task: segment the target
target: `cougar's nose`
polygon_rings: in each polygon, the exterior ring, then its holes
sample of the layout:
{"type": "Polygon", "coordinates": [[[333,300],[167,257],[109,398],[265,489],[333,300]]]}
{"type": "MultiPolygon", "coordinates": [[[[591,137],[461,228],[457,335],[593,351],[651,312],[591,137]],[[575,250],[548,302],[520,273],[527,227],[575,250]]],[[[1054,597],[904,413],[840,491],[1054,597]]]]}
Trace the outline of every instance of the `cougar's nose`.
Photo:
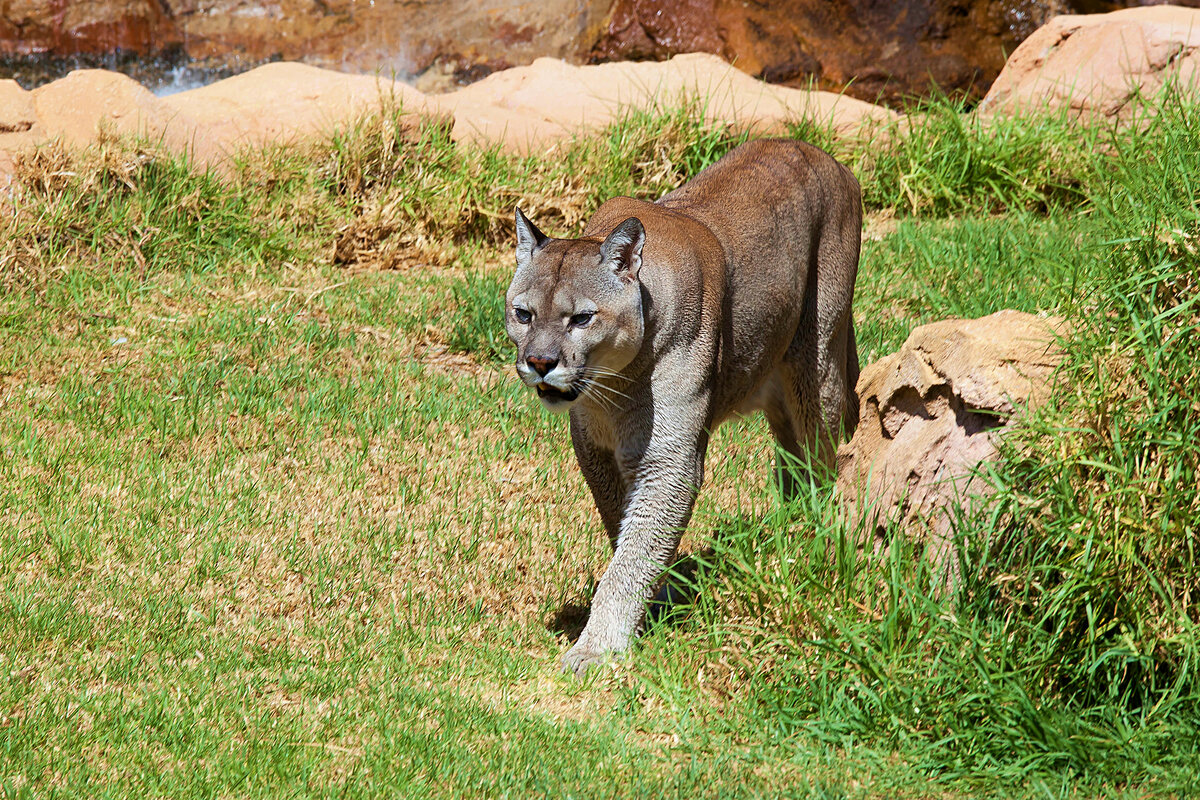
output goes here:
{"type": "Polygon", "coordinates": [[[526,363],[541,376],[543,377],[556,367],[558,363],[558,359],[529,356],[526,363]]]}

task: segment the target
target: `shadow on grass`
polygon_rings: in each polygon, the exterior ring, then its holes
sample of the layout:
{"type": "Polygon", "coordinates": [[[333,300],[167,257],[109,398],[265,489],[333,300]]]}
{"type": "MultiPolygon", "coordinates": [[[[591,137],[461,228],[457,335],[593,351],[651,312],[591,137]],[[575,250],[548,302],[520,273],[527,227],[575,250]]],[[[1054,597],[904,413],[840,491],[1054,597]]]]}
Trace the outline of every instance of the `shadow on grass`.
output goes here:
{"type": "MultiPolygon", "coordinates": [[[[667,570],[653,599],[648,603],[646,634],[660,628],[676,628],[688,619],[699,595],[700,569],[720,571],[719,559],[712,545],[683,555],[667,570]]],[[[546,622],[546,629],[556,635],[565,635],[571,644],[578,640],[588,620],[591,608],[590,603],[567,602],[546,622]]],[[[737,517],[732,523],[712,531],[712,542],[718,542],[743,526],[756,523],[752,517],[737,517]]],[[[593,581],[586,594],[589,598],[594,596],[597,582],[593,581]]]]}

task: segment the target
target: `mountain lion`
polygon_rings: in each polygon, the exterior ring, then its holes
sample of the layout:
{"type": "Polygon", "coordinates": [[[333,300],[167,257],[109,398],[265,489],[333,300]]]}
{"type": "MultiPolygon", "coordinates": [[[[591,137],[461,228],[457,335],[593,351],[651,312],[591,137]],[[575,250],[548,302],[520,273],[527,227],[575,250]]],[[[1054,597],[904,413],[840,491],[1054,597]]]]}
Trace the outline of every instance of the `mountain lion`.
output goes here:
{"type": "Polygon", "coordinates": [[[578,462],[595,501],[615,553],[594,594],[590,617],[578,641],[563,658],[564,669],[578,673],[629,646],[643,624],[647,603],[675,554],[702,482],[710,433],[729,417],[762,409],[781,448],[776,472],[786,497],[807,477],[804,463],[831,462],[838,438],[851,432],[858,418],[855,386],[859,369],[850,309],[860,250],[861,191],[851,172],[820,149],[797,141],[767,140],[742,144],[684,185],[653,203],[619,196],[602,204],[579,239],[549,239],[517,208],[516,272],[506,296],[506,330],[518,348],[516,371],[550,411],[570,411],[571,438],[578,462]]]}

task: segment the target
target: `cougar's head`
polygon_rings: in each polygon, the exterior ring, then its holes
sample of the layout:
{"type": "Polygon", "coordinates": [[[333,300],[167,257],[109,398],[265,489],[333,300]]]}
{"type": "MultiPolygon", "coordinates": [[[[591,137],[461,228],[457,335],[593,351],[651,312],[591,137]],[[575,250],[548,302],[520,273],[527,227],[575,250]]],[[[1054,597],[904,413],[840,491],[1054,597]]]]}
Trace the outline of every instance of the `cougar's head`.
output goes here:
{"type": "Polygon", "coordinates": [[[641,287],[638,279],[645,235],[641,222],[635,218],[626,219],[602,242],[597,239],[552,239],[545,236],[516,208],[516,271],[506,296],[506,331],[517,347],[516,371],[527,386],[535,387],[544,405],[552,411],[566,411],[581,395],[590,395],[603,405],[615,396],[603,388],[640,352],[644,333],[641,287]]]}

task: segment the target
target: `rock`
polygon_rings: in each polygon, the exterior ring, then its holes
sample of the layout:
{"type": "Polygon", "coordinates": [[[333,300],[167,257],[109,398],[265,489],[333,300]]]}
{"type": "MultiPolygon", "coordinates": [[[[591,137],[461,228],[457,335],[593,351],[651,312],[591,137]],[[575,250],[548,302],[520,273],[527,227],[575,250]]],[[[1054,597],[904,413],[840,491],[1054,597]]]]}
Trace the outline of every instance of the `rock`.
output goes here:
{"type": "Polygon", "coordinates": [[[60,0],[14,0],[0,5],[0,53],[13,55],[107,53],[121,50],[144,53],[151,53],[177,46],[182,38],[163,5],[155,0],[85,0],[81,2],[64,2],[60,0]]]}
{"type": "Polygon", "coordinates": [[[773,82],[804,86],[815,80],[819,86],[871,101],[894,103],[906,97],[928,94],[931,78],[942,90],[982,93],[1001,70],[1006,53],[1053,15],[1071,10],[1068,0],[985,0],[967,3],[960,0],[906,0],[884,4],[867,0],[781,0],[752,3],[730,0],[615,0],[606,31],[591,52],[593,60],[660,59],[695,50],[719,55],[752,75],[773,82]]]}
{"type": "Polygon", "coordinates": [[[1131,99],[1137,94],[1153,96],[1168,79],[1177,79],[1183,86],[1194,88],[1200,75],[1200,10],[1168,6],[1152,6],[1096,15],[1055,17],[1017,48],[979,107],[984,113],[1011,112],[1027,109],[1066,109],[1081,116],[1119,118],[1129,112],[1131,99]]]}
{"type": "Polygon", "coordinates": [[[814,92],[769,85],[734,68],[714,55],[693,54],[676,57],[665,63],[627,62],[578,67],[553,59],[537,59],[532,65],[503,71],[448,95],[429,99],[432,104],[455,116],[454,138],[502,142],[510,151],[533,152],[584,128],[595,129],[610,123],[623,109],[669,107],[688,97],[699,100],[708,119],[723,120],[765,133],[782,131],[787,121],[808,117],[831,122],[837,133],[850,136],[869,124],[895,118],[893,111],[829,92],[814,92]]]}
{"type": "Polygon", "coordinates": [[[0,4],[0,55],[43,53],[50,55],[123,51],[148,54],[180,46],[189,58],[211,68],[243,68],[270,60],[300,61],[329,68],[410,77],[436,67],[453,78],[470,79],[516,64],[527,64],[540,55],[580,59],[600,34],[610,0],[541,0],[536,3],[514,3],[509,0],[196,0],[88,0],[68,3],[61,0],[15,0],[0,4]]]}
{"type": "Polygon", "coordinates": [[[352,75],[296,63],[273,63],[204,87],[165,97],[160,101],[176,121],[170,128],[176,140],[185,139],[191,154],[201,164],[219,164],[226,156],[245,149],[271,143],[285,145],[307,137],[348,127],[364,115],[389,104],[420,115],[432,111],[424,95],[406,84],[374,76],[352,75]]]}
{"type": "Polygon", "coordinates": [[[102,128],[113,134],[159,136],[166,130],[171,115],[164,107],[162,101],[134,80],[122,74],[104,70],[76,70],[65,77],[30,92],[43,135],[49,138],[58,138],[73,146],[83,146],[95,140],[102,128]]]}
{"type": "Polygon", "coordinates": [[[177,152],[187,151],[198,164],[220,166],[231,153],[269,143],[284,144],[349,126],[366,114],[389,105],[415,114],[453,118],[453,138],[499,144],[511,152],[534,153],[581,131],[605,126],[621,109],[670,106],[689,97],[699,97],[708,116],[762,131],[780,131],[787,121],[807,114],[832,123],[836,130],[848,135],[871,123],[895,116],[884,109],[837,95],[770,86],[745,75],[714,56],[682,56],[665,63],[634,63],[576,67],[554,59],[540,59],[528,67],[510,69],[448,95],[428,96],[402,82],[371,76],[347,74],[296,63],[271,63],[205,87],[159,98],[125,75],[101,70],[80,70],[28,93],[11,81],[0,83],[0,154],[0,173],[11,169],[11,153],[54,137],[76,147],[95,140],[101,132],[145,136],[177,152]]]}
{"type": "Polygon", "coordinates": [[[14,80],[1,80],[0,85],[0,191],[8,187],[14,166],[13,153],[44,136],[31,94],[25,91],[14,80]]]}
{"type": "Polygon", "coordinates": [[[1064,330],[1062,321],[1009,310],[972,320],[945,320],[916,328],[899,350],[864,368],[857,385],[860,401],[860,420],[853,438],[837,451],[837,492],[854,519],[865,523],[874,536],[876,551],[887,548],[887,523],[896,520],[911,539],[924,547],[928,557],[952,574],[956,565],[952,556],[954,504],[985,493],[987,486],[972,475],[973,468],[997,455],[996,439],[1019,419],[1021,411],[1045,403],[1052,387],[1049,379],[1063,357],[1055,337],[1064,330]]]}
{"type": "Polygon", "coordinates": [[[24,90],[14,80],[0,80],[0,137],[16,133],[27,133],[40,123],[32,95],[24,90]]]}
{"type": "MultiPolygon", "coordinates": [[[[714,54],[767,81],[807,88],[813,80],[821,87],[869,100],[894,101],[928,92],[931,77],[943,90],[981,94],[1000,70],[1006,53],[1053,15],[1097,7],[1097,0],[835,0],[544,0],[531,4],[508,0],[31,0],[0,1],[0,57],[43,55],[67,59],[81,53],[163,55],[172,63],[188,57],[201,67],[239,70],[271,60],[301,61],[317,66],[418,79],[418,88],[441,91],[544,56],[572,61],[664,60],[694,51],[714,54]]],[[[1105,7],[1139,4],[1145,0],[1111,0],[1105,7]]]]}

